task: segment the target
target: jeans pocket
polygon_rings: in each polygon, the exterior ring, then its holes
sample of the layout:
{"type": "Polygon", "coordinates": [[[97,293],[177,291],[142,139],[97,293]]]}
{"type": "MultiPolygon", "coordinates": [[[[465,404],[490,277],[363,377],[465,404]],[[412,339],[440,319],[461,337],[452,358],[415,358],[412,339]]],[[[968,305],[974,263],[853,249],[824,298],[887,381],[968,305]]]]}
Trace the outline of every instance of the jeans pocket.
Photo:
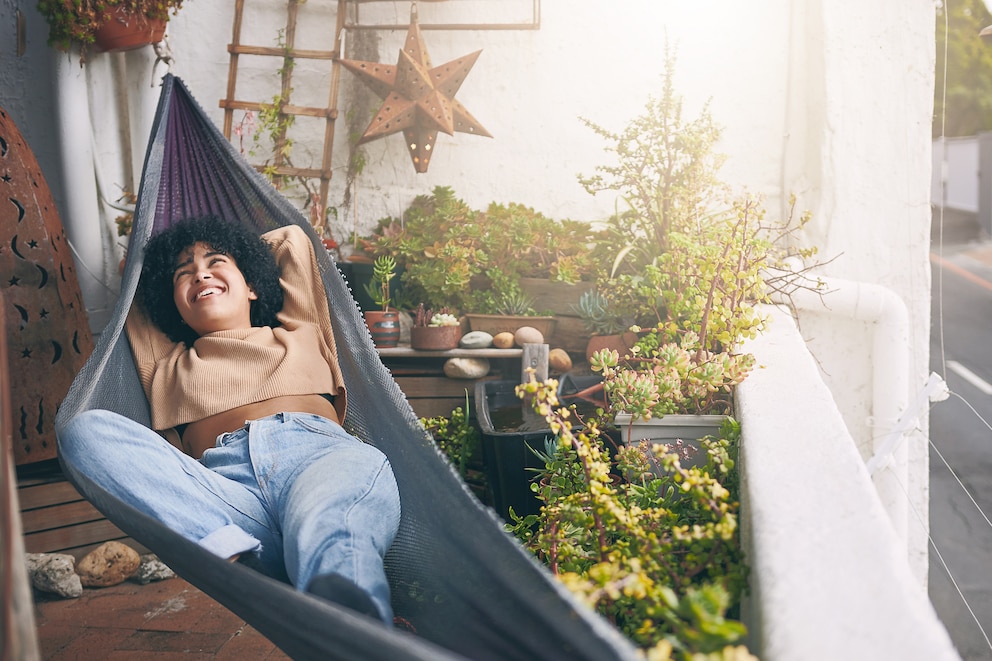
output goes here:
{"type": "Polygon", "coordinates": [[[327,418],[314,414],[308,414],[302,413],[293,415],[292,421],[306,431],[337,440],[345,440],[354,438],[335,422],[327,418]]]}

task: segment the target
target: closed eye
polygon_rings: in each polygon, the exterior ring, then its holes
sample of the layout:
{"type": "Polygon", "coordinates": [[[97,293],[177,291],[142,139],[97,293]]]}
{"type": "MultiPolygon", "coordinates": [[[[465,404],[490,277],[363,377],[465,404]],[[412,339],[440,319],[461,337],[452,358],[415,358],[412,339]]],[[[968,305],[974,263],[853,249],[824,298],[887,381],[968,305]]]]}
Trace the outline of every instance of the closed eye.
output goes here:
{"type": "Polygon", "coordinates": [[[173,277],[173,281],[176,282],[182,278],[191,275],[193,269],[189,268],[182,268],[177,270],[176,270],[173,277]]]}

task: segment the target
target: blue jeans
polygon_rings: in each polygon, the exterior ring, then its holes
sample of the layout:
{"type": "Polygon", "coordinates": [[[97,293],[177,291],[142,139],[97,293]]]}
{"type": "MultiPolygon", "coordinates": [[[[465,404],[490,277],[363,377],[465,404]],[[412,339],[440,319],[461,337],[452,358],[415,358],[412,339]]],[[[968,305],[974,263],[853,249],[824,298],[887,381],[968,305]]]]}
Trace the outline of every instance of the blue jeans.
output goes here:
{"type": "Polygon", "coordinates": [[[75,478],[77,473],[222,558],[255,552],[263,571],[303,589],[318,575],[337,573],[353,581],[371,596],[386,623],[392,624],[392,610],[382,560],[396,534],[400,518],[400,504],[397,486],[387,459],[378,449],[355,438],[333,421],[312,414],[282,413],[248,422],[243,428],[220,436],[198,461],[178,450],[152,430],[121,415],[103,410],[89,410],[72,419],[59,439],[59,449],[75,478]]]}

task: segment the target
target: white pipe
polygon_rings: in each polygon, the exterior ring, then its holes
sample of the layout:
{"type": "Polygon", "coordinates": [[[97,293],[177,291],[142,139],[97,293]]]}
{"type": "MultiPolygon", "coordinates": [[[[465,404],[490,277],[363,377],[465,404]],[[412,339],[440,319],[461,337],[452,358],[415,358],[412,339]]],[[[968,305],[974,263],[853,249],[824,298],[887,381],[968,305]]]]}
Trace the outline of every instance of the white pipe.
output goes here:
{"type": "Polygon", "coordinates": [[[73,247],[77,275],[91,330],[95,333],[101,332],[109,320],[113,302],[101,278],[106,270],[103,247],[103,232],[94,173],[88,88],[85,68],[80,66],[77,52],[71,57],[52,49],[55,86],[56,111],[63,185],[62,221],[69,241],[73,247]]]}
{"type": "MultiPolygon", "coordinates": [[[[829,314],[871,324],[872,342],[872,416],[871,421],[873,454],[880,452],[884,442],[909,404],[909,383],[910,337],[908,311],[904,301],[890,289],[879,285],[833,278],[817,278],[821,284],[819,289],[799,288],[787,296],[775,295],[776,302],[790,304],[798,310],[829,314]]],[[[888,513],[898,536],[910,554],[908,531],[909,510],[906,487],[909,483],[908,453],[905,443],[899,443],[887,465],[873,474],[872,478],[881,500],[888,513]]],[[[815,287],[817,281],[806,280],[815,287]]]]}

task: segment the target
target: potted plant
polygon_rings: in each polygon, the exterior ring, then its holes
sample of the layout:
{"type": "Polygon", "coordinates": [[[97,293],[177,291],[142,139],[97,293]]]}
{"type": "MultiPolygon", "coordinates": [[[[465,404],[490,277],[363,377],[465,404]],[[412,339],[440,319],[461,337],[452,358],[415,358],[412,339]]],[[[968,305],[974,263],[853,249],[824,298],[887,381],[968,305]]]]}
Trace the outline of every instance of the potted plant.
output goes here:
{"type": "Polygon", "coordinates": [[[461,323],[458,318],[448,312],[447,308],[442,308],[440,312],[434,313],[432,309],[425,307],[421,302],[414,314],[413,325],[411,329],[411,347],[416,350],[448,350],[457,348],[462,335],[461,323]]]}
{"type": "MultiPolygon", "coordinates": [[[[370,255],[385,254],[392,256],[404,270],[401,280],[413,300],[427,300],[438,306],[445,306],[456,313],[497,314],[499,308],[521,300],[525,283],[531,288],[535,280],[571,285],[592,278],[595,271],[591,248],[594,234],[589,224],[575,221],[557,221],[521,204],[490,204],[486,210],[475,210],[457,197],[450,187],[437,186],[431,194],[418,196],[404,213],[402,219],[387,218],[380,220],[371,236],[360,241],[363,251],[370,255]]],[[[544,301],[531,301],[524,308],[544,309],[551,306],[544,301]]],[[[536,287],[543,297],[548,288],[536,287]]]]}
{"type": "Polygon", "coordinates": [[[85,60],[86,53],[94,44],[100,51],[128,50],[162,40],[170,14],[175,14],[182,6],[183,0],[39,0],[37,6],[39,11],[49,24],[49,45],[67,52],[74,43],[80,47],[81,62],[85,60]]]}
{"type": "MultiPolygon", "coordinates": [[[[797,233],[810,219],[809,214],[796,214],[794,197],[784,220],[769,222],[760,198],[745,192],[732,198],[716,173],[723,159],[713,151],[721,132],[705,109],[695,121],[682,118],[682,101],[673,88],[674,61],[669,56],[660,98],[650,100],[644,112],[618,134],[588,123],[612,144],[608,149],[619,155],[617,164],[598,168],[598,174],[580,180],[591,193],[609,189],[618,193],[627,208],[611,217],[595,249],[605,266],[597,283],[610,316],[626,318],[640,337],[627,357],[600,350],[590,361],[604,375],[603,387],[618,425],[630,435],[640,420],[670,424],[673,413],[693,416],[730,414],[729,395],[753,366],[753,358],[735,353],[742,339],[755,337],[767,321],[759,310],[772,289],[787,290],[811,281],[806,274],[815,265],[769,279],[767,273],[787,260],[812,257],[816,249],[802,249],[797,233]]],[[[660,439],[665,432],[637,432],[635,436],[660,439]]],[[[599,313],[588,299],[590,316],[599,313]]]]}
{"type": "Polygon", "coordinates": [[[541,506],[537,512],[523,515],[513,511],[508,529],[573,592],[614,624],[651,659],[687,661],[704,658],[756,660],[741,643],[747,631],[739,619],[740,600],[747,584],[747,571],[738,533],[739,491],[736,467],[739,425],[729,420],[714,437],[704,440],[701,460],[696,467],[685,466],[686,450],[655,445],[651,454],[638,445],[613,450],[603,431],[608,422],[595,415],[579,418],[574,411],[560,405],[554,381],[539,383],[533,380],[516,388],[518,396],[531,402],[557,436],[536,453],[542,462],[533,490],[541,506]]]}
{"type": "Polygon", "coordinates": [[[529,326],[540,332],[546,341],[553,335],[556,321],[554,316],[538,314],[534,307],[533,299],[521,292],[518,286],[512,283],[506,283],[500,278],[495,278],[500,284],[495,292],[486,292],[488,301],[482,312],[467,313],[465,317],[471,330],[488,332],[494,336],[503,332],[513,333],[523,326],[529,326]]]}
{"type": "Polygon", "coordinates": [[[593,289],[584,292],[573,309],[582,321],[586,331],[590,334],[585,351],[587,362],[597,352],[603,349],[614,349],[621,355],[627,355],[637,340],[637,335],[629,330],[633,323],[612,309],[609,300],[599,290],[593,289]]]}
{"type": "Polygon", "coordinates": [[[372,310],[364,312],[365,321],[371,333],[376,346],[382,348],[394,347],[398,345],[400,334],[399,312],[390,308],[390,282],[395,275],[396,263],[390,256],[380,256],[374,261],[372,279],[373,287],[371,291],[375,304],[379,306],[382,310],[372,310]]]}

